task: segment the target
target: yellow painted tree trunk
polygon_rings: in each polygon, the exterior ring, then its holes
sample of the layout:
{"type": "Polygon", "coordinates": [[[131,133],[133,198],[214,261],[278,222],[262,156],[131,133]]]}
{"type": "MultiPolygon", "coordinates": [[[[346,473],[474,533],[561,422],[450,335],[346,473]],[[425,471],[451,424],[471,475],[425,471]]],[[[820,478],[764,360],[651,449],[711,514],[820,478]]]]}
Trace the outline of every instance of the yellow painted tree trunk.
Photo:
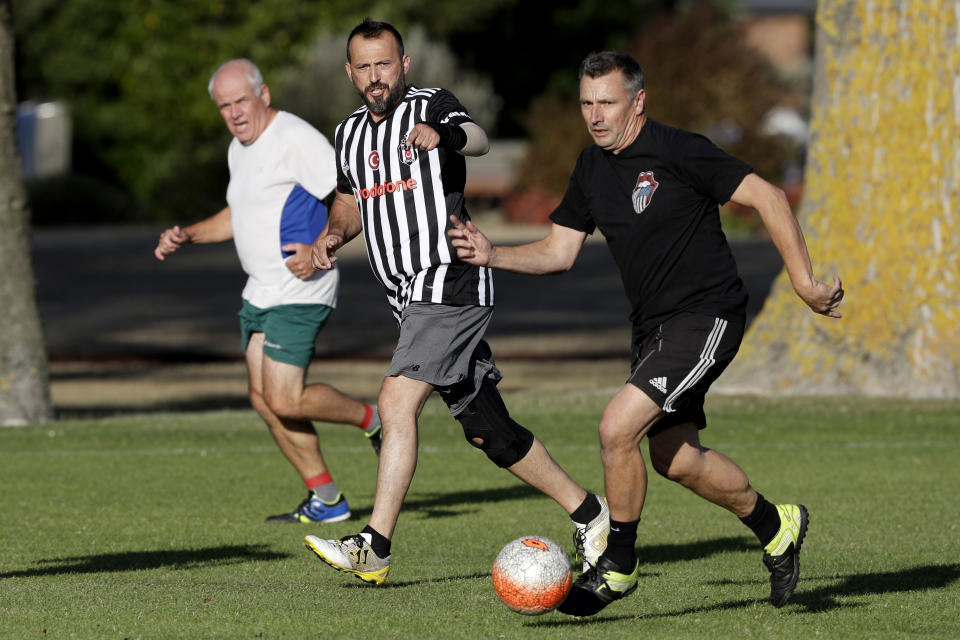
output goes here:
{"type": "Polygon", "coordinates": [[[722,380],[728,389],[771,394],[854,394],[911,397],[960,397],[960,30],[960,0],[822,0],[818,5],[813,101],[804,201],[799,216],[818,278],[829,281],[837,271],[847,292],[840,321],[812,314],[794,293],[785,272],[779,275],[759,316],[749,330],[740,354],[722,380]]]}

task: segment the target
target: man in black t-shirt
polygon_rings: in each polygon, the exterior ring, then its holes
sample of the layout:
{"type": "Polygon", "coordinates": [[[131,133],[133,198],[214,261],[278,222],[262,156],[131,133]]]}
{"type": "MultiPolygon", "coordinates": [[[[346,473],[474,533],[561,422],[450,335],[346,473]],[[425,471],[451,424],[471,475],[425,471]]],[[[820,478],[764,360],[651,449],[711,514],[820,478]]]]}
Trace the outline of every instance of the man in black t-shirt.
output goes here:
{"type": "Polygon", "coordinates": [[[772,504],[752,488],[744,471],[728,457],[701,445],[698,431],[707,425],[703,409],[705,392],[735,356],[744,332],[746,294],[720,224],[718,205],[730,201],[756,208],[782,257],[795,290],[814,312],[838,319],[843,292],[838,276],[831,286],[815,279],[803,236],[782,191],[757,176],[748,165],[720,150],[704,137],[661,124],[646,117],[643,72],[634,59],[617,51],[588,55],[580,69],[580,103],[583,116],[595,144],[582,151],[563,200],[550,217],[554,225],[546,239],[519,246],[492,246],[473,224],[457,222],[449,234],[460,258],[473,264],[531,274],[558,273],[571,268],[587,235],[600,228],[616,261],[632,309],[633,359],[630,378],[606,407],[599,428],[611,525],[606,552],[577,581],[559,611],[580,616],[593,614],[636,589],[639,566],[634,547],[647,484],[645,464],[638,445],[647,436],[652,464],[657,472],[734,513],[757,535],[764,550],[763,560],[771,575],[771,603],[780,608],[792,594],[799,576],[799,553],[808,523],[807,509],[799,504],[772,504]]]}
{"type": "Polygon", "coordinates": [[[460,261],[446,236],[449,215],[458,221],[468,219],[463,203],[466,155],[483,155],[488,149],[487,137],[451,92],[439,88],[423,89],[405,83],[411,57],[404,55],[402,37],[392,25],[367,19],[355,28],[348,38],[346,71],[365,103],[338,126],[335,137],[338,184],[326,231],[313,244],[314,267],[329,270],[341,245],[363,232],[372,269],[383,285],[400,329],[398,343],[380,391],[378,403],[383,434],[374,505],[367,525],[360,533],[334,541],[307,535],[305,544],[326,563],[370,583],[381,584],[389,573],[394,529],[417,462],[418,432],[417,418],[429,395],[436,389],[463,428],[466,439],[497,465],[553,498],[572,518],[577,549],[593,565],[605,547],[609,520],[606,502],[577,485],[552,458],[541,441],[511,418],[496,387],[501,375],[483,338],[493,310],[492,270],[460,261]]]}

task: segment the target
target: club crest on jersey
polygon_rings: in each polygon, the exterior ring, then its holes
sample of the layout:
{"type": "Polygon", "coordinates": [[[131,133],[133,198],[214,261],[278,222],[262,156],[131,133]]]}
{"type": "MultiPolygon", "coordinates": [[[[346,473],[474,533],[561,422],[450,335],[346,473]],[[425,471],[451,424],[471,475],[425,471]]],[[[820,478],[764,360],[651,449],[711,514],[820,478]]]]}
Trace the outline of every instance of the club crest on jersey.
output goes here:
{"type": "Polygon", "coordinates": [[[418,154],[417,149],[407,146],[407,137],[405,134],[400,141],[397,151],[398,157],[401,162],[407,165],[412,165],[417,160],[418,154]]]}
{"type": "Polygon", "coordinates": [[[369,153],[367,160],[367,163],[371,170],[375,170],[379,169],[380,161],[378,150],[374,150],[369,153]]]}
{"type": "Polygon", "coordinates": [[[641,214],[650,203],[659,183],[655,180],[653,171],[646,171],[639,174],[636,186],[632,194],[632,199],[635,212],[641,214]]]}

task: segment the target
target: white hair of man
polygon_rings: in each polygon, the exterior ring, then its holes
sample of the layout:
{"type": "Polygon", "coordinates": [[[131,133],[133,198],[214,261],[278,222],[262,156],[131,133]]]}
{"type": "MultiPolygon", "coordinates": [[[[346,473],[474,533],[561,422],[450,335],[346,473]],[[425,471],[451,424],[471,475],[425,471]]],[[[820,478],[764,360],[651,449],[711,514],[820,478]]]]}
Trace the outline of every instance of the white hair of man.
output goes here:
{"type": "Polygon", "coordinates": [[[216,77],[223,69],[230,65],[239,64],[243,66],[245,75],[256,96],[260,96],[264,82],[262,74],[256,65],[248,59],[244,58],[239,58],[226,61],[219,66],[211,76],[208,85],[208,93],[213,100],[213,89],[216,77]]]}

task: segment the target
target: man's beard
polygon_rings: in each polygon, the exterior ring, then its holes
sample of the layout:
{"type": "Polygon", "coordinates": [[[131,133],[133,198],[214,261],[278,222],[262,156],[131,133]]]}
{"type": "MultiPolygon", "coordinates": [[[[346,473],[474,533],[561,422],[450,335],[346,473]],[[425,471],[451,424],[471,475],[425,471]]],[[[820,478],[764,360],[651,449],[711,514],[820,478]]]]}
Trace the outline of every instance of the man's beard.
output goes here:
{"type": "Polygon", "coordinates": [[[378,116],[384,115],[399,103],[405,91],[406,86],[404,76],[400,76],[392,89],[385,84],[378,82],[370,84],[363,91],[359,91],[364,103],[370,112],[378,116]],[[382,95],[378,98],[372,99],[368,96],[368,90],[379,88],[388,89],[387,93],[382,95]]]}

